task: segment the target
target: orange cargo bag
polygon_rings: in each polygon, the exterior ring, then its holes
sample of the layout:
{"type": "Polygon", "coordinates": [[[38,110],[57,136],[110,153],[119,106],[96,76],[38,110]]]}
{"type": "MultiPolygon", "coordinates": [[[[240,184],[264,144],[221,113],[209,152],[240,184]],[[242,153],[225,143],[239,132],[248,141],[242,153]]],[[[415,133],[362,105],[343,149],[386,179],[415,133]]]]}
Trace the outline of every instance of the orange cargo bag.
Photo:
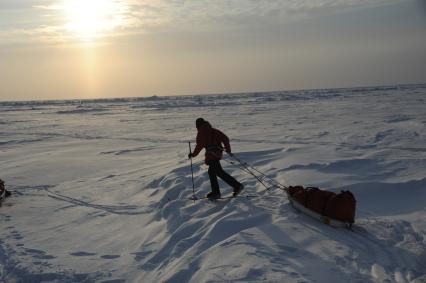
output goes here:
{"type": "Polygon", "coordinates": [[[297,185],[299,186],[289,186],[288,188],[288,192],[290,195],[291,196],[292,196],[297,192],[301,190],[304,190],[303,186],[297,185]]]}
{"type": "Polygon", "coordinates": [[[354,223],[355,214],[356,206],[356,201],[354,195],[349,191],[341,191],[341,192],[331,197],[328,201],[325,210],[323,214],[333,219],[347,222],[354,223]]]}
{"type": "Polygon", "coordinates": [[[306,202],[307,192],[305,189],[301,189],[296,192],[295,192],[293,196],[292,196],[294,200],[301,204],[301,205],[306,206],[306,202]]]}
{"type": "Polygon", "coordinates": [[[327,191],[312,187],[313,188],[308,188],[306,200],[306,207],[324,216],[324,212],[328,201],[332,196],[336,195],[335,193],[327,191]]]}

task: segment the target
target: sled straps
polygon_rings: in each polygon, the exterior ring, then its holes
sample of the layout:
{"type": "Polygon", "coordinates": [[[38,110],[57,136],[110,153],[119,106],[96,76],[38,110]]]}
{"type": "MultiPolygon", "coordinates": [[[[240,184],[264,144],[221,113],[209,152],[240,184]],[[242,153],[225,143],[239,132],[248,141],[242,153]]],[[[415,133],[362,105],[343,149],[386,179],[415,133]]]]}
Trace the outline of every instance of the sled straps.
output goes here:
{"type": "Polygon", "coordinates": [[[223,151],[223,148],[221,146],[217,145],[209,145],[205,147],[206,152],[219,152],[223,151]]]}
{"type": "Polygon", "coordinates": [[[265,190],[269,190],[271,187],[264,183],[264,178],[262,178],[256,175],[251,169],[248,165],[248,164],[242,162],[233,154],[229,156],[233,157],[236,161],[237,161],[240,168],[244,171],[251,175],[262,185],[267,189],[265,190]]]}
{"type": "MultiPolygon", "coordinates": [[[[275,187],[285,191],[287,190],[287,187],[281,184],[275,180],[271,178],[264,173],[260,171],[254,167],[241,160],[233,154],[230,154],[231,157],[236,160],[236,161],[241,169],[251,175],[255,178],[268,190],[275,187]]],[[[233,164],[235,164],[231,161],[227,161],[233,164]]]]}

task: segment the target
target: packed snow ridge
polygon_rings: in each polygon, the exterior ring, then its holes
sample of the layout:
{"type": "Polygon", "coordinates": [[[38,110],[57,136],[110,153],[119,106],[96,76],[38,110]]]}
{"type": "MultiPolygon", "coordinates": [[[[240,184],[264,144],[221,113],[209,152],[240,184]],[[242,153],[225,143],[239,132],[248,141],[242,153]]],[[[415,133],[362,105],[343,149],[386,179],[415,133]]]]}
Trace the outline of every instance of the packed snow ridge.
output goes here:
{"type": "MultiPolygon", "coordinates": [[[[382,282],[415,283],[426,282],[426,85],[406,85],[402,86],[175,97],[160,97],[70,101],[0,102],[0,176],[14,195],[0,204],[0,282],[321,282],[382,282]],[[281,184],[315,186],[331,191],[351,190],[357,199],[356,223],[351,230],[333,228],[294,210],[281,190],[275,189],[266,190],[255,178],[245,172],[227,155],[222,162],[223,168],[245,185],[243,196],[228,201],[188,200],[192,195],[191,167],[188,158],[188,140],[194,145],[196,132],[194,120],[203,117],[230,137],[233,152],[241,159],[281,184]]],[[[201,198],[211,190],[202,156],[193,160],[195,194],[201,198]]],[[[232,190],[221,182],[222,196],[230,195],[232,190]]]]}

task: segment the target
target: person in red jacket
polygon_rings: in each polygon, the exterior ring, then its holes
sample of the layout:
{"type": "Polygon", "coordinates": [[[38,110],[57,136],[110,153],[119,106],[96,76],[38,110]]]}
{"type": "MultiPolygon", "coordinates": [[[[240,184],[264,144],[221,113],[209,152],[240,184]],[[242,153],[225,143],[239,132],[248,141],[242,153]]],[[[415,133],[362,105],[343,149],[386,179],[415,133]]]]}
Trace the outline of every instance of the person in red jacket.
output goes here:
{"type": "Polygon", "coordinates": [[[208,172],[212,191],[206,196],[209,198],[216,199],[221,197],[221,195],[217,178],[218,176],[233,188],[233,196],[238,195],[244,188],[243,184],[239,183],[236,179],[224,171],[220,163],[222,157],[222,153],[224,149],[228,154],[232,155],[229,139],[226,135],[219,130],[212,127],[210,123],[202,118],[198,118],[196,121],[197,134],[196,141],[196,146],[193,152],[188,154],[188,158],[196,157],[204,147],[205,151],[205,162],[209,167],[208,172]]]}
{"type": "Polygon", "coordinates": [[[6,197],[7,197],[11,196],[11,192],[7,190],[6,190],[5,186],[4,181],[0,179],[0,200],[6,197]]]}

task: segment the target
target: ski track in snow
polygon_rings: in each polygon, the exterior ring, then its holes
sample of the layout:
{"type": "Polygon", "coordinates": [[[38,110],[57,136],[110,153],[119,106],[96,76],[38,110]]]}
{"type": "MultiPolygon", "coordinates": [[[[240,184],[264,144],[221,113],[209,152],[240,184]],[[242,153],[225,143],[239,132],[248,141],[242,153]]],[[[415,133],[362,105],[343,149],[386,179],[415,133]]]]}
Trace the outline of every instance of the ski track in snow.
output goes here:
{"type": "MultiPolygon", "coordinates": [[[[414,283],[426,282],[426,110],[426,85],[223,95],[80,101],[20,102],[0,103],[0,173],[14,196],[0,204],[0,282],[305,282],[383,282],[414,283]],[[187,142],[195,137],[194,120],[201,115],[230,136],[234,154],[281,184],[318,186],[336,191],[348,189],[355,193],[358,203],[356,223],[352,230],[332,228],[295,211],[279,188],[267,190],[226,156],[222,163],[225,169],[246,185],[242,197],[214,202],[203,200],[191,201],[192,185],[187,142]]],[[[194,179],[197,196],[203,196],[211,189],[202,156],[194,159],[194,179]]],[[[231,190],[221,182],[222,195],[231,195],[231,190]]]]}

